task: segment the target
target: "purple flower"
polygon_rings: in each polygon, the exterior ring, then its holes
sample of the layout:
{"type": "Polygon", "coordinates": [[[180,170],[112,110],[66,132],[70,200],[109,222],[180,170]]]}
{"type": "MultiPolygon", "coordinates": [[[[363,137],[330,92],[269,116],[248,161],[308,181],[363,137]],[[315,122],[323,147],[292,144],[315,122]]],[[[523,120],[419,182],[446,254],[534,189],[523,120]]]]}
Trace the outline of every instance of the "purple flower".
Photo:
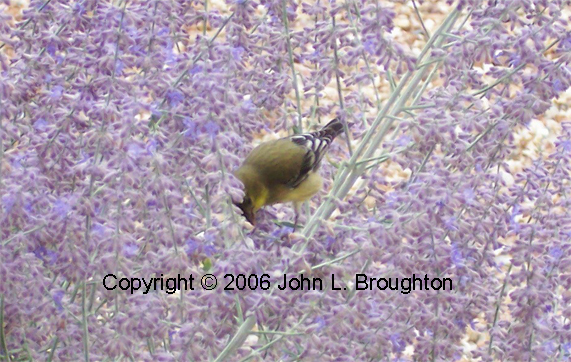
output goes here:
{"type": "Polygon", "coordinates": [[[115,66],[115,75],[117,76],[122,75],[123,69],[124,71],[125,65],[124,63],[121,59],[117,59],[115,66]]]}
{"type": "Polygon", "coordinates": [[[71,210],[71,208],[67,202],[60,198],[55,201],[53,205],[53,210],[56,215],[61,218],[65,218],[71,210]]]}
{"type": "Polygon", "coordinates": [[[10,213],[12,209],[16,202],[16,199],[14,195],[3,195],[1,201],[2,199],[2,203],[4,210],[4,211],[6,214],[10,213]]]}
{"type": "Polygon", "coordinates": [[[457,223],[457,218],[455,217],[450,217],[444,221],[444,224],[447,230],[452,231],[456,231],[458,230],[457,223]]]}
{"type": "Polygon", "coordinates": [[[184,132],[184,135],[189,138],[194,139],[196,138],[197,134],[197,125],[195,122],[188,118],[186,118],[183,122],[183,123],[186,128],[184,132]]]}
{"type": "Polygon", "coordinates": [[[139,248],[136,244],[132,243],[127,243],[123,245],[123,255],[127,257],[131,257],[136,256],[139,250],[139,248]]]}
{"type": "Polygon", "coordinates": [[[62,304],[63,298],[65,294],[63,290],[59,289],[53,292],[52,293],[52,297],[58,311],[63,311],[63,306],[62,304]]]}
{"type": "Polygon", "coordinates": [[[319,316],[315,318],[314,323],[317,324],[316,331],[316,332],[320,332],[327,324],[325,320],[322,316],[319,316]]]}
{"type": "Polygon", "coordinates": [[[73,11],[76,15],[80,16],[84,14],[85,12],[85,7],[83,2],[75,2],[73,6],[73,11]]]}
{"type": "Polygon", "coordinates": [[[212,138],[214,138],[217,134],[219,132],[220,128],[218,124],[212,121],[210,121],[205,124],[204,128],[207,134],[212,138]]]}
{"type": "Polygon", "coordinates": [[[274,230],[271,235],[276,238],[280,238],[289,234],[294,231],[292,227],[289,227],[285,226],[274,230]]]}
{"type": "Polygon", "coordinates": [[[330,236],[327,236],[325,240],[325,248],[328,250],[330,250],[334,243],[335,243],[336,239],[330,236]]]}
{"type": "Polygon", "coordinates": [[[397,205],[398,200],[398,196],[396,192],[390,192],[385,195],[386,199],[386,204],[391,207],[393,207],[397,205]]]}
{"type": "Polygon", "coordinates": [[[367,40],[363,42],[363,46],[366,52],[367,52],[372,55],[373,54],[376,52],[375,46],[375,42],[371,39],[367,39],[367,40]]]}
{"type": "Polygon", "coordinates": [[[403,135],[397,139],[396,144],[400,147],[405,147],[407,146],[413,141],[411,137],[406,135],[403,135]]]}
{"type": "Polygon", "coordinates": [[[553,82],[552,86],[555,91],[558,92],[562,92],[566,90],[566,88],[563,84],[560,79],[555,79],[553,82]]]}
{"type": "Polygon", "coordinates": [[[191,238],[186,241],[186,253],[190,256],[196,252],[198,250],[199,246],[198,242],[195,239],[191,238]]]}
{"type": "MultiPolygon", "coordinates": [[[[231,53],[233,58],[236,62],[240,62],[242,59],[242,55],[245,51],[245,49],[243,47],[239,46],[237,47],[232,48],[231,53]]],[[[238,0],[241,1],[243,1],[242,0],[238,0]]],[[[243,0],[244,1],[246,0],[243,0]]]]}
{"type": "Polygon", "coordinates": [[[127,152],[132,158],[136,158],[140,156],[140,155],[146,150],[137,143],[130,143],[127,148],[127,152]]]}
{"type": "Polygon", "coordinates": [[[181,103],[184,99],[184,97],[182,93],[176,90],[169,90],[167,93],[166,97],[171,107],[175,107],[181,103]]]}
{"type": "Polygon", "coordinates": [[[509,58],[509,63],[508,63],[510,67],[514,68],[520,65],[521,64],[521,60],[519,55],[517,54],[511,54],[509,58]]]}
{"type": "Polygon", "coordinates": [[[50,42],[46,47],[46,51],[52,56],[54,56],[57,49],[56,44],[54,42],[50,42]]]}
{"type": "Polygon", "coordinates": [[[549,253],[552,258],[556,260],[559,260],[563,254],[563,252],[561,248],[557,247],[554,247],[550,249],[549,253]]]}
{"type": "Polygon", "coordinates": [[[106,228],[105,226],[99,223],[94,223],[91,228],[92,235],[93,234],[95,234],[101,237],[105,234],[106,228]]]}
{"type": "Polygon", "coordinates": [[[558,146],[559,147],[563,150],[563,152],[567,153],[571,152],[571,140],[565,140],[561,142],[560,142],[558,146]]]}
{"type": "Polygon", "coordinates": [[[519,230],[519,226],[520,224],[516,220],[517,215],[520,215],[521,213],[519,204],[517,204],[513,206],[510,218],[510,224],[514,229],[515,233],[516,232],[519,230]]]}
{"type": "Polygon", "coordinates": [[[247,99],[243,101],[241,105],[241,108],[244,112],[249,113],[253,112],[257,109],[251,99],[247,99]]]}
{"type": "Polygon", "coordinates": [[[36,130],[40,132],[44,132],[46,129],[48,124],[45,120],[44,118],[39,118],[39,119],[35,121],[33,126],[36,130]]]}
{"type": "Polygon", "coordinates": [[[56,85],[57,86],[53,86],[50,92],[50,97],[54,100],[58,100],[62,97],[63,93],[63,88],[62,86],[56,85]]]}
{"type": "Polygon", "coordinates": [[[451,257],[452,263],[458,267],[464,266],[464,258],[461,251],[456,244],[453,244],[452,247],[451,253],[451,257]]]}
{"type": "Polygon", "coordinates": [[[217,251],[215,246],[213,245],[205,245],[203,249],[205,254],[209,257],[213,256],[217,251]]]}
{"type": "Polygon", "coordinates": [[[147,207],[152,208],[157,206],[157,201],[155,199],[151,199],[147,201],[147,207]]]}
{"type": "Polygon", "coordinates": [[[571,32],[568,32],[562,39],[559,45],[559,47],[567,51],[569,51],[571,48],[571,32]]]}
{"type": "Polygon", "coordinates": [[[394,333],[389,336],[390,343],[391,342],[393,347],[392,348],[393,352],[397,353],[399,354],[403,352],[406,346],[406,342],[402,339],[400,333],[394,333]]]}
{"type": "Polygon", "coordinates": [[[466,202],[467,203],[469,204],[475,201],[475,194],[473,189],[471,188],[467,188],[463,191],[463,195],[466,202]]]}
{"type": "Polygon", "coordinates": [[[203,71],[203,67],[199,65],[195,65],[190,71],[190,74],[193,75],[197,74],[203,71]]]}
{"type": "Polygon", "coordinates": [[[76,164],[77,165],[78,165],[82,164],[86,162],[90,159],[90,155],[88,154],[83,150],[80,151],[81,156],[81,160],[77,161],[76,164]]]}
{"type": "Polygon", "coordinates": [[[57,262],[58,258],[58,254],[54,251],[47,248],[43,246],[39,246],[41,247],[36,248],[33,252],[35,256],[44,262],[50,265],[54,265],[57,262]]]}
{"type": "Polygon", "coordinates": [[[146,149],[148,154],[152,154],[156,152],[158,143],[157,142],[155,139],[151,139],[146,145],[146,149]]]}
{"type": "Polygon", "coordinates": [[[164,49],[166,58],[166,64],[172,65],[177,63],[176,62],[178,57],[177,56],[173,50],[173,44],[172,42],[169,38],[167,41],[164,49]]]}

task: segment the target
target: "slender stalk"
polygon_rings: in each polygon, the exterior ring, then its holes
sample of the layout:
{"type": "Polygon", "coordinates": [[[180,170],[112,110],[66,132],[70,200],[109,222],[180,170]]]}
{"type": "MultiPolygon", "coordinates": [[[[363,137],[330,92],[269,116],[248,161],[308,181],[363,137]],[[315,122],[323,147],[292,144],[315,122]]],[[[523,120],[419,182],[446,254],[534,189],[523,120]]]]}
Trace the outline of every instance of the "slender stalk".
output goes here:
{"type": "MultiPolygon", "coordinates": [[[[356,254],[362,250],[359,248],[352,251],[334,259],[312,266],[311,269],[313,271],[321,268],[327,266],[331,265],[338,262],[346,259],[356,254]]],[[[302,270],[297,273],[301,273],[300,274],[304,271],[302,270]]]]}
{"type": "Polygon", "coordinates": [[[47,362],[51,362],[55,353],[55,351],[59,342],[59,338],[56,336],[54,339],[53,345],[52,345],[49,356],[48,357],[47,362]]]}
{"type": "Polygon", "coordinates": [[[434,151],[435,145],[433,145],[423,159],[417,171],[411,175],[407,183],[407,189],[416,179],[416,178],[420,172],[422,172],[423,169],[427,161],[430,157],[434,151]]]}
{"type": "Polygon", "coordinates": [[[282,0],[283,8],[282,15],[286,36],[286,42],[288,50],[289,61],[291,69],[292,75],[292,81],[295,92],[296,98],[296,102],[298,117],[298,121],[296,133],[303,133],[302,116],[300,96],[294,62],[293,53],[290,36],[289,25],[287,17],[287,0],[282,0]]]}
{"type": "MultiPolygon", "coordinates": [[[[205,49],[208,49],[226,26],[234,16],[236,12],[234,12],[228,16],[217,31],[207,43],[207,46],[200,51],[195,58],[190,61],[188,66],[184,70],[171,85],[172,88],[176,88],[182,81],[194,66],[204,55],[205,49]]],[[[158,127],[166,115],[164,114],[157,120],[151,118],[150,123],[154,128],[158,127]]],[[[167,96],[165,95],[162,100],[158,108],[161,108],[167,101],[167,96]]]]}
{"type": "MultiPolygon", "coordinates": [[[[340,106],[341,110],[345,110],[344,105],[342,92],[341,87],[341,82],[339,74],[339,65],[338,50],[336,34],[335,29],[335,16],[332,16],[333,34],[333,39],[332,39],[334,50],[335,72],[337,88],[340,106]]],[[[349,135],[350,136],[348,128],[346,122],[343,122],[344,132],[346,136],[347,145],[350,155],[354,154],[353,153],[349,135]]]]}
{"type": "MultiPolygon", "coordinates": [[[[307,237],[311,236],[316,231],[318,222],[329,217],[335,208],[332,199],[340,199],[346,196],[353,185],[366,169],[364,165],[356,166],[356,163],[360,157],[367,158],[374,157],[374,154],[395,120],[387,117],[388,114],[395,116],[402,111],[404,105],[425,75],[429,68],[423,68],[413,76],[413,71],[407,72],[381,111],[377,116],[370,129],[364,136],[362,141],[348,163],[349,166],[341,169],[338,176],[335,181],[331,191],[331,198],[327,198],[319,207],[312,217],[307,223],[302,232],[307,237]],[[387,118],[378,131],[375,136],[375,132],[384,118],[387,118]],[[404,89],[407,82],[408,86],[404,89]],[[392,112],[389,112],[392,107],[392,112]]],[[[443,23],[427,43],[419,56],[420,61],[432,47],[436,47],[441,45],[446,38],[440,35],[452,28],[460,12],[456,8],[448,16],[443,23]]],[[[306,248],[307,242],[301,248],[302,250],[306,248]]]]}
{"type": "MultiPolygon", "coordinates": [[[[365,52],[362,48],[361,55],[364,61],[370,79],[372,84],[375,95],[377,110],[380,111],[381,109],[381,103],[377,87],[375,83],[375,78],[371,69],[370,64],[365,52]]],[[[353,21],[353,17],[351,13],[349,3],[346,3],[347,11],[347,15],[353,30],[354,36],[360,47],[363,48],[363,44],[362,43],[357,26],[353,21]]],[[[359,12],[358,9],[353,1],[350,3],[355,7],[355,11],[359,12]]],[[[357,16],[359,18],[358,13],[357,16]]]]}
{"type": "MultiPolygon", "coordinates": [[[[19,28],[19,30],[21,30],[25,28],[31,21],[34,17],[31,16],[31,17],[24,22],[19,28]]],[[[43,3],[37,11],[38,13],[42,11],[51,1],[52,0],[47,0],[47,1],[43,3]]],[[[5,45],[5,43],[1,45],[0,48],[1,50],[5,45]]]]}
{"type": "Polygon", "coordinates": [[[256,318],[252,315],[247,317],[231,340],[226,346],[223,350],[213,362],[219,362],[227,360],[232,353],[239,348],[240,348],[248,336],[252,333],[252,329],[256,322],[256,318]]]}
{"type": "Polygon", "coordinates": [[[261,352],[267,349],[277,342],[281,341],[284,337],[288,335],[293,335],[290,331],[296,328],[307,318],[307,314],[306,314],[296,323],[297,324],[293,327],[287,332],[283,334],[279,335],[279,337],[274,340],[271,341],[265,345],[249,354],[249,355],[240,360],[239,362],[244,362],[249,360],[257,356],[261,352]]]}
{"type": "Polygon", "coordinates": [[[168,202],[165,193],[164,189],[162,193],[163,199],[164,207],[167,218],[169,229],[175,252],[175,254],[178,254],[177,240],[175,234],[175,232],[172,220],[172,214],[167,202],[168,202]]]}
{"type": "Polygon", "coordinates": [[[4,296],[2,293],[0,296],[0,345],[2,349],[5,354],[6,361],[10,362],[11,361],[10,354],[7,347],[7,343],[4,328],[4,296]]]}
{"type": "MultiPolygon", "coordinates": [[[[491,328],[488,329],[492,331],[495,327],[499,316],[499,311],[501,306],[501,302],[504,296],[507,284],[509,277],[513,264],[510,264],[508,270],[504,279],[504,282],[501,289],[500,295],[497,302],[495,311],[494,318],[491,328]]],[[[490,356],[493,345],[494,335],[490,335],[490,339],[488,349],[488,355],[490,356]]]]}
{"type": "Polygon", "coordinates": [[[290,336],[294,336],[305,335],[305,333],[293,332],[289,332],[271,331],[258,331],[253,333],[253,334],[268,335],[277,335],[290,336]]]}
{"type": "Polygon", "coordinates": [[[416,0],[412,0],[412,3],[416,14],[420,22],[424,32],[424,34],[427,40],[430,39],[430,34],[425,25],[419,11],[415,1],[416,0]]]}
{"type": "Polygon", "coordinates": [[[87,318],[86,297],[86,293],[85,280],[82,283],[82,322],[83,336],[84,356],[85,362],[89,362],[89,334],[87,324],[87,318]]]}
{"type": "Polygon", "coordinates": [[[13,240],[19,236],[24,236],[39,230],[43,229],[46,225],[47,224],[42,224],[31,229],[23,232],[19,235],[14,235],[8,239],[7,239],[1,243],[3,245],[1,246],[6,246],[8,244],[13,240]]]}
{"type": "Polygon", "coordinates": [[[203,36],[206,36],[206,32],[208,17],[208,0],[204,0],[204,8],[205,16],[204,14],[203,32],[203,36]]]}

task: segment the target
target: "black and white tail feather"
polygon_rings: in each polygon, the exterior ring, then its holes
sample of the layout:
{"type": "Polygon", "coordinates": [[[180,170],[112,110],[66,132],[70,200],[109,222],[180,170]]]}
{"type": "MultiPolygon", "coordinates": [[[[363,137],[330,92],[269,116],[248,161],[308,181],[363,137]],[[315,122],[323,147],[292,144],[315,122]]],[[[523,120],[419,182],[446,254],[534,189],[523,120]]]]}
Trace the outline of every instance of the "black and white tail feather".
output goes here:
{"type": "Polygon", "coordinates": [[[291,136],[290,140],[294,143],[307,149],[299,174],[288,182],[288,186],[295,188],[301,184],[308,176],[310,172],[316,171],[319,167],[322,159],[333,140],[343,131],[343,123],[336,117],[320,130],[315,132],[291,136]]]}

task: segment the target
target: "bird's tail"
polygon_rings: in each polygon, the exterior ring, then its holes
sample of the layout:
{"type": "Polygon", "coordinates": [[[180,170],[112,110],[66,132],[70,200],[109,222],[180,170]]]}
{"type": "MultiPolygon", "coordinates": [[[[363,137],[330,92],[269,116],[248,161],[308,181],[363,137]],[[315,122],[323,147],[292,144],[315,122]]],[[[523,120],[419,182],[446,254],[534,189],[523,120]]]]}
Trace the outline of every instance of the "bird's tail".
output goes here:
{"type": "Polygon", "coordinates": [[[305,147],[308,151],[305,157],[298,176],[293,183],[289,183],[291,187],[295,187],[305,179],[309,171],[313,170],[317,170],[323,157],[332,141],[343,131],[343,124],[337,117],[327,124],[320,130],[315,132],[292,136],[289,138],[292,142],[300,146],[305,147]]]}
{"type": "Polygon", "coordinates": [[[334,139],[341,133],[343,132],[343,123],[336,117],[327,124],[320,130],[311,134],[317,138],[322,139],[326,139],[330,143],[334,139]]]}

